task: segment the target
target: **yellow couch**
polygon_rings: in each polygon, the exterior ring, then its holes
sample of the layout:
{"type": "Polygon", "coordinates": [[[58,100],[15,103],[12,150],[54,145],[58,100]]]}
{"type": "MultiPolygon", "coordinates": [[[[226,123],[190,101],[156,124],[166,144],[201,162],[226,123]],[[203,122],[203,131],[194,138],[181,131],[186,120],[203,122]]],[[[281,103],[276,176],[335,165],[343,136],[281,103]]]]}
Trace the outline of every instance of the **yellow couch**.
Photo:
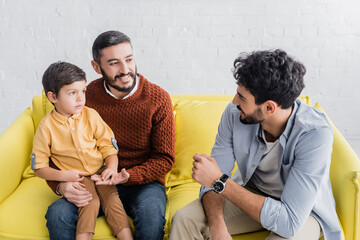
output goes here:
{"type": "MultiPolygon", "coordinates": [[[[0,240],[11,239],[48,239],[48,233],[45,225],[46,221],[44,217],[48,206],[59,197],[50,190],[45,181],[35,176],[29,167],[33,137],[40,120],[52,107],[43,95],[38,95],[33,98],[32,108],[27,108],[0,137],[0,240]]],[[[210,153],[213,144],[221,114],[233,96],[227,95],[172,95],[176,125],[176,143],[175,147],[176,157],[174,168],[166,177],[166,190],[168,198],[166,212],[165,239],[167,239],[171,224],[171,219],[175,211],[198,197],[199,185],[191,179],[192,155],[197,152],[210,153]]],[[[346,240],[360,240],[359,229],[359,190],[360,160],[338,130],[333,125],[335,136],[330,175],[340,223],[346,240]]],[[[97,222],[94,239],[112,239],[110,230],[104,218],[100,217],[97,222]]],[[[238,240],[263,239],[269,234],[266,230],[254,233],[235,236],[233,238],[238,240]]],[[[302,97],[305,102],[310,103],[309,97],[302,97]]]]}

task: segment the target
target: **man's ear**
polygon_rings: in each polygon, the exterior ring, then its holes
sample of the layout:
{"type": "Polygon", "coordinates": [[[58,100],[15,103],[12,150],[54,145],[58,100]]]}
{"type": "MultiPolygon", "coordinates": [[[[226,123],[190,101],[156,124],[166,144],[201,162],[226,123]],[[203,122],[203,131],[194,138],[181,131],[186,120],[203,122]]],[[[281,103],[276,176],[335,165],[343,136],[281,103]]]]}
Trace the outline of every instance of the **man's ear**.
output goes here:
{"type": "Polygon", "coordinates": [[[102,74],[101,71],[100,66],[96,61],[93,60],[92,59],[91,64],[93,68],[96,72],[96,73],[101,74],[102,74]]]}
{"type": "Polygon", "coordinates": [[[269,100],[265,102],[265,108],[266,106],[265,112],[267,116],[269,116],[275,113],[278,107],[278,104],[275,102],[271,100],[269,100]]]}
{"type": "Polygon", "coordinates": [[[49,100],[49,101],[53,103],[53,104],[57,102],[56,94],[50,91],[47,92],[47,97],[49,100]]]}

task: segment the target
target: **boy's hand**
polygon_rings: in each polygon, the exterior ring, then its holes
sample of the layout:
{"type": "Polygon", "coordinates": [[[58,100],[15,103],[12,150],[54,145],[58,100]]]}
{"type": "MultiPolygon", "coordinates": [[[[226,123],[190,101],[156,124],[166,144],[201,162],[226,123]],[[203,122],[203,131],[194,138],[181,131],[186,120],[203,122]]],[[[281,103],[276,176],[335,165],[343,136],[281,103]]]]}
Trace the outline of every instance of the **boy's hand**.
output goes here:
{"type": "Polygon", "coordinates": [[[123,168],[122,170],[110,179],[104,180],[103,181],[102,176],[98,175],[95,174],[91,176],[91,178],[95,183],[96,181],[96,185],[112,185],[123,184],[127,182],[130,176],[130,174],[123,168]]]}
{"type": "Polygon", "coordinates": [[[116,177],[117,173],[117,170],[111,168],[107,168],[102,172],[101,177],[102,181],[106,181],[109,180],[110,182],[114,182],[114,180],[112,180],[116,177]]]}
{"type": "Polygon", "coordinates": [[[75,182],[81,182],[84,178],[84,176],[88,175],[88,173],[79,171],[74,169],[70,170],[61,171],[63,175],[64,181],[75,182]]]}

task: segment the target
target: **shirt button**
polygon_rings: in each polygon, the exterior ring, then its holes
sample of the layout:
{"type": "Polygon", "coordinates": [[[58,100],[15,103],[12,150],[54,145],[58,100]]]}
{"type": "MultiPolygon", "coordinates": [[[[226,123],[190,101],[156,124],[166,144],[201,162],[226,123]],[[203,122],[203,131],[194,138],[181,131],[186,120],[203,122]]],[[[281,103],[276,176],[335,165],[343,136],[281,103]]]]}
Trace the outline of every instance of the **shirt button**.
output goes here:
{"type": "Polygon", "coordinates": [[[264,151],[264,147],[260,147],[262,148],[259,150],[264,151]]]}
{"type": "Polygon", "coordinates": [[[255,168],[255,165],[254,164],[250,167],[255,168]]]}
{"type": "Polygon", "coordinates": [[[85,169],[88,169],[89,167],[90,166],[85,166],[85,169]]]}
{"type": "Polygon", "coordinates": [[[246,181],[249,179],[246,177],[243,179],[246,181]]]}
{"type": "Polygon", "coordinates": [[[75,128],[72,128],[72,130],[75,130],[75,128]]]}
{"type": "Polygon", "coordinates": [[[81,150],[79,147],[78,151],[80,152],[81,150]]]}

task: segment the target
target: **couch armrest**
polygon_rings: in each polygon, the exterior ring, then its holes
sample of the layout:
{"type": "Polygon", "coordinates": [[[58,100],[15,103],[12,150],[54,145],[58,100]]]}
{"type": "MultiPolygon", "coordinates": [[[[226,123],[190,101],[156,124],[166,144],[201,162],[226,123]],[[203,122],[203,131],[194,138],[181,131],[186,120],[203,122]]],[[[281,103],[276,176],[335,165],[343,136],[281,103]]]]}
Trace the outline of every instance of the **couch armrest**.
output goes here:
{"type": "Polygon", "coordinates": [[[334,198],[336,203],[336,209],[344,231],[346,239],[360,239],[359,231],[360,225],[359,221],[360,217],[359,205],[360,199],[360,160],[349,144],[335,126],[333,124],[334,135],[334,139],[331,165],[330,172],[330,177],[332,185],[334,198]]]}
{"type": "Polygon", "coordinates": [[[0,203],[2,202],[16,190],[22,178],[22,174],[24,170],[30,163],[30,156],[32,148],[32,144],[34,135],[34,128],[32,114],[32,110],[28,107],[0,136],[0,180],[1,184],[0,197],[0,203]]]}

